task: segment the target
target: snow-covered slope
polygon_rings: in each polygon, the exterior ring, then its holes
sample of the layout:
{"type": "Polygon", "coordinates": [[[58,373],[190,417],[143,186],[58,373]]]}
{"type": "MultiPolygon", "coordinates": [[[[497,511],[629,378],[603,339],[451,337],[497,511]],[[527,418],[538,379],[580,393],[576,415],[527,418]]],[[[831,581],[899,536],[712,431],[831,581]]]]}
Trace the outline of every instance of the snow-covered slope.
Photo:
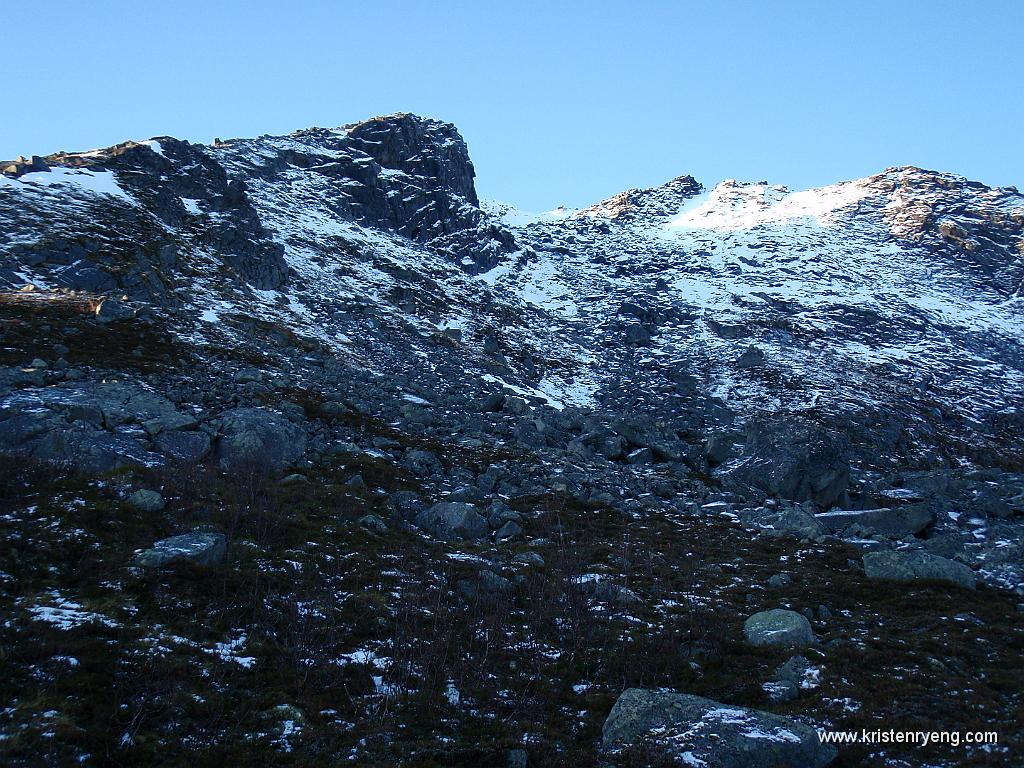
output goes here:
{"type": "Polygon", "coordinates": [[[901,461],[912,444],[921,456],[993,460],[1017,425],[1016,405],[1024,392],[1022,337],[1024,326],[1024,198],[1013,189],[993,189],[955,176],[899,167],[868,178],[805,191],[726,181],[707,191],[687,175],[650,190],[630,190],[586,209],[532,215],[501,203],[478,203],[466,145],[451,125],[400,114],[337,129],[320,129],[198,146],[165,137],[86,153],[36,158],[0,181],[0,279],[11,289],[25,284],[124,293],[172,311],[182,337],[198,344],[243,346],[253,342],[246,317],[278,324],[364,369],[445,390],[445,396],[503,386],[550,404],[649,414],[686,433],[741,426],[748,417],[775,411],[814,413],[870,433],[859,441],[901,461]]]}
{"type": "Polygon", "coordinates": [[[939,409],[943,420],[989,424],[1001,415],[1012,416],[1024,390],[1021,341],[1024,328],[1024,198],[1013,190],[990,189],[957,177],[910,168],[894,168],[873,177],[800,192],[774,186],[728,181],[679,202],[671,213],[622,216],[610,202],[561,216],[530,217],[503,206],[491,208],[523,243],[531,243],[538,255],[500,275],[495,284],[552,314],[598,329],[619,355],[624,341],[639,341],[644,351],[630,361],[637,369],[666,374],[681,368],[701,377],[706,392],[739,411],[828,409],[841,412],[939,409]]]}

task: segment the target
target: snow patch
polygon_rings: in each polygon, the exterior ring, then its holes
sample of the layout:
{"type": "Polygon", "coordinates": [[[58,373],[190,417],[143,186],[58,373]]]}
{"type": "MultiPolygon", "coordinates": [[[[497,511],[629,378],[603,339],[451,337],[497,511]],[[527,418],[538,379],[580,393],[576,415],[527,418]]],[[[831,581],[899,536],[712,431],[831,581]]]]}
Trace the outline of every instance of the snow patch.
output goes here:
{"type": "Polygon", "coordinates": [[[114,173],[108,170],[95,171],[88,169],[53,167],[48,171],[27,173],[16,179],[3,178],[2,183],[7,186],[20,184],[44,187],[69,187],[95,195],[104,195],[116,197],[132,205],[138,205],[137,201],[121,187],[114,173]]]}

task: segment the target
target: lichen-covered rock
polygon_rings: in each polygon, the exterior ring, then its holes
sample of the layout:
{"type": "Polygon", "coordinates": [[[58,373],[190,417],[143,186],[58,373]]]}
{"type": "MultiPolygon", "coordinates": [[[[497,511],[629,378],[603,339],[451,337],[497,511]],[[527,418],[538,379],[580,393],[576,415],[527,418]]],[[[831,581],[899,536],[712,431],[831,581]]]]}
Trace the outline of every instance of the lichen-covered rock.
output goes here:
{"type": "Polygon", "coordinates": [[[977,580],[975,573],[964,564],[936,555],[919,551],[885,551],[865,554],[863,558],[866,575],[872,579],[902,582],[942,582],[970,589],[975,589],[977,580]]]}
{"type": "Polygon", "coordinates": [[[756,613],[748,618],[744,624],[744,633],[748,642],[756,646],[770,645],[788,647],[806,646],[812,644],[815,640],[812,628],[806,617],[794,611],[782,609],[774,609],[756,613]]]}
{"type": "Polygon", "coordinates": [[[278,412],[265,408],[239,408],[222,414],[219,421],[223,435],[217,447],[217,455],[222,465],[231,472],[248,468],[263,467],[280,470],[294,462],[303,454],[307,440],[305,431],[278,412]]]}
{"type": "Polygon", "coordinates": [[[797,720],[747,708],[732,706],[701,697],[669,691],[631,688],[622,693],[606,719],[602,734],[603,748],[610,750],[644,742],[663,749],[668,756],[685,764],[715,768],[823,768],[838,755],[835,747],[821,744],[815,729],[797,720]]]}
{"type": "Polygon", "coordinates": [[[441,502],[421,512],[414,519],[414,524],[444,539],[461,540],[476,540],[487,536],[489,529],[487,521],[479,512],[475,505],[463,502],[441,502]]]}
{"type": "Polygon", "coordinates": [[[155,542],[152,548],[143,550],[137,553],[134,559],[134,564],[145,568],[159,568],[176,561],[187,561],[204,566],[212,566],[218,564],[225,557],[227,544],[224,534],[205,532],[193,532],[174,536],[155,542]]]}
{"type": "Polygon", "coordinates": [[[165,507],[165,502],[162,496],[158,492],[148,489],[139,489],[130,495],[127,500],[130,505],[136,509],[143,512],[152,513],[160,512],[165,507]]]}

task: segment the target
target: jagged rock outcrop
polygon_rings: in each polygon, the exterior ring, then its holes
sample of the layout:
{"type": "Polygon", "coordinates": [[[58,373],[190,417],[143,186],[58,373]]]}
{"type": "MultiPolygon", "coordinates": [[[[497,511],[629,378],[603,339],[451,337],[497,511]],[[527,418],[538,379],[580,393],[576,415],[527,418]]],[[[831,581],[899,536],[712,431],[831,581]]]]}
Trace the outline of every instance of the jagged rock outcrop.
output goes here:
{"type": "Polygon", "coordinates": [[[7,454],[47,461],[66,462],[86,472],[102,473],[115,469],[160,463],[162,448],[151,441],[151,436],[171,434],[196,427],[195,419],[179,410],[163,396],[136,384],[122,382],[90,381],[84,382],[66,382],[47,387],[29,387],[7,394],[0,402],[0,451],[7,454]]]}
{"type": "Polygon", "coordinates": [[[28,264],[50,272],[56,285],[78,290],[103,291],[117,288],[135,298],[164,303],[173,301],[173,292],[184,274],[192,274],[206,258],[220,263],[234,275],[260,289],[278,288],[287,279],[282,246],[271,239],[249,202],[243,179],[231,179],[204,147],[163,136],[145,143],[127,142],[108,149],[84,153],[58,153],[47,157],[48,170],[0,182],[0,225],[17,244],[0,258],[0,280],[17,281],[16,268],[28,264]]]}
{"type": "Polygon", "coordinates": [[[740,489],[749,488],[796,502],[812,501],[822,508],[830,507],[841,498],[849,483],[850,473],[846,448],[841,437],[829,434],[818,425],[790,420],[752,421],[748,426],[744,455],[723,469],[720,475],[724,480],[740,489]]]}
{"type": "Polygon", "coordinates": [[[701,193],[705,188],[691,176],[681,176],[656,188],[627,190],[582,211],[581,214],[598,218],[605,217],[614,222],[636,219],[652,219],[669,217],[677,213],[685,201],[701,193]]]}
{"type": "Polygon", "coordinates": [[[276,139],[235,140],[221,143],[213,152],[236,177],[256,177],[268,184],[287,184],[300,196],[315,191],[318,207],[324,207],[334,216],[395,232],[416,242],[430,245],[470,272],[494,267],[501,255],[515,250],[515,241],[507,231],[486,219],[481,211],[474,184],[475,171],[464,141],[453,125],[405,114],[370,119],[338,130],[311,129],[276,139]]]}

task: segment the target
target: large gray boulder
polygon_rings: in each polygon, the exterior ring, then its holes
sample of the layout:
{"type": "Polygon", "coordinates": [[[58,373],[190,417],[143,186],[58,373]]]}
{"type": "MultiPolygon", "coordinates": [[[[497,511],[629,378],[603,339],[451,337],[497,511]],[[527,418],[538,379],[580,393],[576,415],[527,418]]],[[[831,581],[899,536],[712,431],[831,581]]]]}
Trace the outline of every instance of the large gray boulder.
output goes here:
{"type": "Polygon", "coordinates": [[[6,398],[0,411],[0,454],[13,454],[45,461],[65,462],[86,473],[99,474],[120,469],[162,463],[162,456],[153,453],[143,441],[143,433],[178,429],[195,424],[194,417],[180,411],[166,398],[140,384],[111,381],[91,381],[66,383],[18,390],[6,398]]]}
{"type": "Polygon", "coordinates": [[[179,462],[189,464],[199,463],[211,450],[211,439],[206,433],[199,431],[172,431],[170,432],[162,432],[154,438],[154,443],[163,456],[172,462],[179,462]]]}
{"type": "Polygon", "coordinates": [[[280,470],[293,463],[303,454],[308,438],[304,430],[281,414],[267,408],[239,408],[221,415],[219,422],[222,435],[217,447],[217,456],[224,467],[230,471],[256,467],[263,467],[280,470]]]}
{"type": "Polygon", "coordinates": [[[778,531],[805,538],[814,538],[821,535],[824,531],[820,521],[816,516],[805,510],[798,507],[792,507],[782,511],[773,524],[773,528],[778,531]]]}
{"type": "Polygon", "coordinates": [[[975,573],[964,564],[936,555],[919,551],[884,551],[867,553],[863,558],[866,575],[872,579],[900,582],[918,582],[927,581],[942,582],[975,590],[977,579],[975,573]]]}
{"type": "Polygon", "coordinates": [[[193,414],[180,410],[166,398],[140,384],[122,381],[87,381],[20,390],[8,398],[0,418],[0,452],[26,456],[45,461],[65,462],[86,473],[97,474],[133,467],[161,464],[166,460],[197,462],[209,449],[209,439],[203,432],[189,431],[197,425],[193,414]],[[159,453],[155,453],[146,442],[146,435],[151,436],[159,453]]]}
{"type": "Polygon", "coordinates": [[[160,425],[160,429],[176,429],[196,423],[193,417],[180,411],[167,398],[143,385],[126,381],[105,381],[94,381],[65,383],[20,393],[20,399],[27,404],[36,403],[42,407],[63,413],[70,419],[84,418],[91,423],[98,423],[110,429],[126,424],[143,424],[160,425]],[[100,416],[99,422],[93,417],[90,413],[100,416]]]}
{"type": "Polygon", "coordinates": [[[420,512],[414,519],[415,525],[444,539],[469,541],[487,537],[489,530],[487,520],[481,515],[475,505],[463,502],[442,502],[420,512]]]}
{"type": "Polygon", "coordinates": [[[622,693],[606,719],[603,729],[603,747],[611,750],[643,742],[655,746],[660,745],[677,760],[686,764],[711,768],[823,768],[837,756],[837,750],[830,745],[822,745],[814,728],[796,720],[756,710],[723,704],[706,698],[673,692],[631,688],[622,693]]]}
{"type": "Polygon", "coordinates": [[[161,457],[151,452],[138,440],[129,434],[108,431],[83,421],[67,424],[58,413],[44,410],[33,412],[20,412],[5,419],[0,415],[0,455],[6,454],[32,458],[40,461],[65,463],[84,473],[99,474],[117,470],[161,463],[161,457]]]}
{"type": "Polygon", "coordinates": [[[148,489],[140,489],[129,495],[127,499],[128,503],[137,510],[148,513],[156,513],[162,511],[165,505],[164,499],[158,492],[148,489]]]}
{"type": "Polygon", "coordinates": [[[798,647],[812,644],[815,640],[811,625],[805,616],[794,611],[782,609],[775,609],[756,613],[748,618],[744,624],[744,634],[749,643],[756,646],[765,646],[770,645],[788,647],[798,647]]]}
{"type": "Polygon", "coordinates": [[[799,502],[812,501],[820,508],[828,508],[841,499],[849,483],[850,473],[846,442],[838,436],[830,434],[817,424],[797,419],[779,419],[771,421],[752,420],[747,429],[746,443],[742,457],[725,464],[720,476],[725,484],[740,492],[753,488],[767,495],[799,502]]]}
{"type": "Polygon", "coordinates": [[[910,505],[905,507],[864,510],[836,510],[818,514],[814,516],[827,532],[835,534],[841,533],[852,526],[856,525],[882,535],[895,538],[901,538],[921,532],[934,522],[934,516],[927,505],[910,505]]]}
{"type": "Polygon", "coordinates": [[[226,539],[223,534],[204,532],[192,532],[167,538],[156,542],[152,548],[139,551],[134,558],[134,564],[145,568],[159,568],[177,561],[189,561],[198,565],[211,566],[218,564],[226,555],[226,539]]]}

